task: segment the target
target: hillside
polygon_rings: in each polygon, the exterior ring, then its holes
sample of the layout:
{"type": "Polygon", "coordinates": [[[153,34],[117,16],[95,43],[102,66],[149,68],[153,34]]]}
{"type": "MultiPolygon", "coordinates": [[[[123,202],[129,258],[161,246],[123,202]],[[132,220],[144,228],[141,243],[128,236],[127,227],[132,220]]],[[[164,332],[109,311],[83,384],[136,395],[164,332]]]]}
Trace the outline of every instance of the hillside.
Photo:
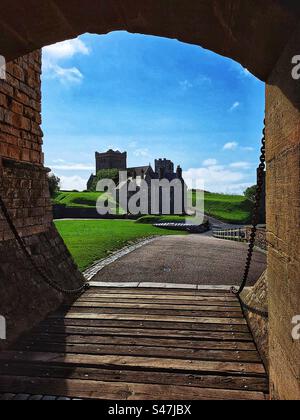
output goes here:
{"type": "Polygon", "coordinates": [[[250,222],[253,208],[253,203],[244,196],[230,195],[211,193],[205,193],[205,214],[228,223],[244,224],[250,222]]]}
{"type": "Polygon", "coordinates": [[[72,192],[60,191],[56,196],[53,201],[54,204],[58,204],[65,205],[69,207],[93,208],[96,207],[96,202],[99,196],[100,197],[102,193],[96,192],[72,192]]]}
{"type": "MultiPolygon", "coordinates": [[[[249,223],[251,220],[251,216],[253,205],[254,204],[243,196],[219,194],[206,192],[205,195],[205,214],[228,223],[241,224],[249,223]]],[[[97,192],[67,192],[61,191],[56,196],[54,200],[53,199],[54,204],[63,204],[69,207],[74,207],[93,208],[96,206],[96,202],[101,193],[97,192]]]]}

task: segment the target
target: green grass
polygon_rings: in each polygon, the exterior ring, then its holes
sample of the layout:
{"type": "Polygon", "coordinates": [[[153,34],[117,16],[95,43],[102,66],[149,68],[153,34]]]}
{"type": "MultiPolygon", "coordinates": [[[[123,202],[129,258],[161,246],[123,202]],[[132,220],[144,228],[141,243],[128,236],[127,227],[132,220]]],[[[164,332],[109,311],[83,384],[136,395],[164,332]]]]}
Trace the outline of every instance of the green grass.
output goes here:
{"type": "Polygon", "coordinates": [[[231,223],[242,224],[250,222],[253,207],[253,203],[243,196],[234,195],[230,195],[210,193],[205,193],[205,214],[212,217],[216,218],[225,222],[231,223]]]}
{"type": "Polygon", "coordinates": [[[180,232],[164,230],[149,225],[137,224],[132,221],[109,220],[89,221],[82,220],[68,221],[56,221],[55,224],[65,243],[77,264],[82,271],[92,265],[95,261],[108,256],[113,252],[129,244],[130,242],[156,235],[168,235],[185,234],[184,232],[180,232]]]}
{"type": "Polygon", "coordinates": [[[60,191],[55,197],[53,201],[55,205],[56,204],[66,205],[67,207],[96,208],[96,203],[98,198],[102,195],[102,193],[96,192],[68,192],[60,191]]]}
{"type": "MultiPolygon", "coordinates": [[[[251,214],[253,206],[253,203],[243,196],[219,194],[205,192],[205,213],[210,216],[229,223],[240,224],[249,223],[251,220],[251,214]]],[[[64,204],[68,207],[72,207],[95,208],[97,199],[103,193],[95,192],[68,192],[60,191],[54,199],[54,204],[64,204]]],[[[146,216],[139,222],[145,224],[151,224],[161,222],[181,222],[185,220],[180,216],[166,216],[162,217],[158,216],[146,216]]],[[[123,214],[122,209],[119,214],[123,214]]]]}
{"type": "Polygon", "coordinates": [[[117,207],[117,215],[122,215],[125,213],[122,208],[118,208],[115,202],[112,197],[105,193],[95,192],[70,192],[62,191],[57,193],[53,200],[53,204],[60,205],[64,205],[70,208],[96,208],[97,201],[100,196],[107,197],[113,209],[117,207]]]}

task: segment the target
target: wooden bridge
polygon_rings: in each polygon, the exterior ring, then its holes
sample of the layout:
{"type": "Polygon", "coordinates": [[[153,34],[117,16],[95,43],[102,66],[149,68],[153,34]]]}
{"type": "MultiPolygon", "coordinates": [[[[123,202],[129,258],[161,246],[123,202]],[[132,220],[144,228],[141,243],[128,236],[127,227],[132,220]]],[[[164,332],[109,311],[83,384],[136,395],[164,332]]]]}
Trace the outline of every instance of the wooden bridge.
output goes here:
{"type": "Polygon", "coordinates": [[[220,400],[262,400],[267,398],[268,390],[267,375],[237,299],[227,291],[209,288],[201,290],[184,289],[138,288],[117,288],[93,287],[86,292],[69,308],[64,307],[52,314],[41,324],[18,342],[8,351],[0,353],[0,400],[106,399],[117,400],[220,400]]]}

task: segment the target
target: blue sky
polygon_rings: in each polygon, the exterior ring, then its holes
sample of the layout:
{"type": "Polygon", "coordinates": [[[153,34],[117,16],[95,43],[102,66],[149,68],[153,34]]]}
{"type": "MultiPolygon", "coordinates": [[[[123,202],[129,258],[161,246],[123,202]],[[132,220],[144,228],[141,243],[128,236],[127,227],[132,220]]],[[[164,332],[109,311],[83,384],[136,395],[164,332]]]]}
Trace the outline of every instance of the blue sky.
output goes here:
{"type": "Polygon", "coordinates": [[[110,148],[128,152],[128,166],[147,164],[157,158],[166,157],[181,165],[187,178],[204,179],[206,190],[221,192],[240,193],[249,185],[255,183],[256,168],[258,161],[262,124],[264,116],[264,84],[254,77],[237,63],[196,46],[168,39],[141,35],[133,35],[121,31],[102,36],[86,34],[76,39],[46,47],[43,52],[43,123],[45,162],[62,181],[62,187],[66,189],[84,189],[86,182],[94,168],[94,151],[105,151],[110,148]]]}

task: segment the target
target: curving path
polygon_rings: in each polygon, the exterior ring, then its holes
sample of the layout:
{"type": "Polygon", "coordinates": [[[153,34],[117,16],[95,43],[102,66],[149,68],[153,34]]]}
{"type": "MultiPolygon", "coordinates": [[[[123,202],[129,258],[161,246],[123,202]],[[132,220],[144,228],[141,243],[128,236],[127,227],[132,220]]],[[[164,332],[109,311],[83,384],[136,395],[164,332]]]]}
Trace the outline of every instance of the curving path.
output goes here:
{"type": "MultiPolygon", "coordinates": [[[[117,283],[138,282],[210,285],[239,285],[243,275],[248,245],[240,243],[216,239],[208,235],[169,236],[161,237],[110,264],[93,277],[93,282],[117,283]]],[[[262,252],[256,250],[249,279],[249,286],[253,285],[266,268],[266,255],[262,252]]]]}

